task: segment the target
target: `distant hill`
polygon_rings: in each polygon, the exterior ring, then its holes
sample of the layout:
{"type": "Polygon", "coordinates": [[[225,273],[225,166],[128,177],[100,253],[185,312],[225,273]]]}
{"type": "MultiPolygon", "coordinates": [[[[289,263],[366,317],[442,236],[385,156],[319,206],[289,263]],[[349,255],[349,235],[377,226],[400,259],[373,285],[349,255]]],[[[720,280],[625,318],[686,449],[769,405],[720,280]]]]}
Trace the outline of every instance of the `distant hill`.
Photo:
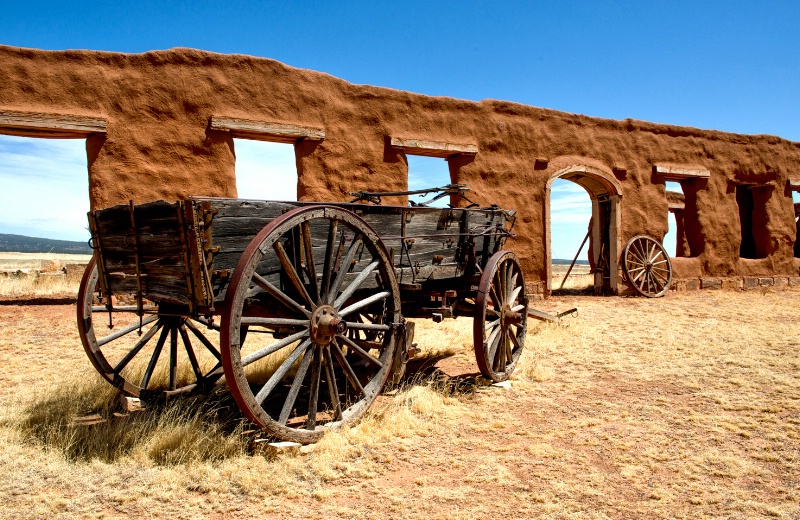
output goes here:
{"type": "Polygon", "coordinates": [[[86,242],[70,241],[41,238],[10,234],[0,234],[0,252],[46,253],[73,254],[91,254],[92,250],[86,242]]]}
{"type": "MultiPolygon", "coordinates": [[[[552,264],[557,265],[568,265],[572,263],[572,260],[566,259],[552,259],[552,264]]],[[[577,260],[575,265],[589,265],[589,262],[586,260],[577,260]]]]}

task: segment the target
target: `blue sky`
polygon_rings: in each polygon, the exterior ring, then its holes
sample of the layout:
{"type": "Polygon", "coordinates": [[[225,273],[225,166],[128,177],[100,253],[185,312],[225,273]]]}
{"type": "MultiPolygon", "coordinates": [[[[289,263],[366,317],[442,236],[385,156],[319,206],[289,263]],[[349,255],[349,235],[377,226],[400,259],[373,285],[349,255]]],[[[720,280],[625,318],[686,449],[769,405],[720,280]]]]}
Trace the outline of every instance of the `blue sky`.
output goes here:
{"type": "MultiPolygon", "coordinates": [[[[631,118],[750,134],[767,133],[800,142],[800,38],[797,34],[800,2],[683,1],[655,2],[552,1],[542,2],[415,1],[257,2],[41,2],[4,2],[0,26],[0,44],[46,49],[87,49],[133,52],[189,46],[224,53],[241,53],[273,58],[293,66],[326,72],[352,82],[475,100],[489,98],[510,100],[537,106],[616,119],[631,118]]],[[[71,195],[60,213],[48,214],[28,197],[46,192],[27,193],[14,166],[23,152],[37,157],[36,173],[27,168],[25,174],[45,177],[48,188],[58,188],[56,178],[83,158],[80,187],[59,187],[56,193],[74,192],[79,200],[85,196],[85,154],[82,140],[51,149],[6,138],[0,144],[0,179],[5,185],[1,207],[18,200],[12,211],[0,209],[0,232],[16,232],[22,222],[27,235],[45,227],[31,219],[48,219],[66,226],[66,214],[81,204],[71,195]],[[57,169],[45,167],[43,158],[56,159],[57,169]],[[30,216],[18,213],[36,205],[30,216]]],[[[585,232],[586,222],[574,222],[562,232],[553,229],[555,256],[572,257],[585,232]]],[[[575,185],[554,192],[553,223],[577,218],[575,185]],[[557,202],[564,198],[564,211],[557,202]]],[[[447,165],[427,162],[410,168],[412,186],[415,172],[427,176],[447,165]]],[[[237,175],[245,162],[260,161],[237,142],[237,175]]]]}

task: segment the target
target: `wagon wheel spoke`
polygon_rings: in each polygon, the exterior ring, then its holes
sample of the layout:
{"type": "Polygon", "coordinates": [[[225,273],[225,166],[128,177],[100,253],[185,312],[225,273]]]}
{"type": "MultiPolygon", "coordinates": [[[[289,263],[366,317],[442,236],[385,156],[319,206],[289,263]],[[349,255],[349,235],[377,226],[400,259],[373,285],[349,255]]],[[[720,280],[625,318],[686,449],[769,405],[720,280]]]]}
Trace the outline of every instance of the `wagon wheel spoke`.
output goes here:
{"type": "Polygon", "coordinates": [[[184,322],[180,327],[179,330],[186,353],[197,381],[201,381],[204,377],[201,370],[192,346],[185,324],[184,322]]]}
{"type": "Polygon", "coordinates": [[[646,256],[641,244],[636,241],[630,251],[630,255],[633,261],[640,265],[644,265],[646,256]]]}
{"type": "Polygon", "coordinates": [[[329,293],[331,288],[331,276],[336,257],[336,239],[338,228],[338,220],[332,219],[329,224],[328,239],[326,244],[325,257],[321,282],[320,286],[321,298],[320,302],[327,302],[329,293]]]}
{"type": "Polygon", "coordinates": [[[221,357],[220,353],[216,348],[196,326],[190,320],[186,320],[185,323],[186,327],[194,334],[203,345],[216,359],[221,361],[221,357]]]}
{"type": "Polygon", "coordinates": [[[527,299],[525,295],[524,277],[514,253],[501,251],[491,257],[483,269],[475,302],[475,312],[473,332],[475,353],[478,366],[482,374],[493,381],[502,381],[507,379],[513,371],[524,347],[527,312],[527,299]]]}
{"type": "Polygon", "coordinates": [[[503,289],[503,303],[509,303],[510,295],[514,289],[513,285],[512,287],[513,270],[512,266],[505,263],[505,283],[503,289]]]}
{"type": "MultiPolygon", "coordinates": [[[[383,364],[382,362],[368,353],[368,351],[363,348],[353,340],[344,335],[338,337],[342,341],[356,354],[366,361],[372,364],[378,368],[382,368],[383,364]]],[[[380,345],[371,344],[373,348],[380,348],[380,345]]]]}
{"type": "Polygon", "coordinates": [[[301,387],[313,357],[308,351],[306,351],[296,373],[290,389],[279,416],[278,422],[282,425],[286,425],[295,403],[301,387]]]}
{"type": "Polygon", "coordinates": [[[353,422],[364,414],[383,386],[392,370],[399,330],[394,324],[401,322],[399,291],[392,262],[378,236],[361,218],[342,208],[317,205],[296,208],[273,220],[253,238],[234,269],[226,295],[221,322],[222,358],[226,379],[234,399],[248,418],[275,437],[304,443],[317,441],[325,429],[353,422]],[[238,330],[242,326],[261,327],[291,334],[268,345],[252,347],[243,352],[238,330]],[[253,283],[266,293],[253,298],[249,291],[253,283]],[[278,287],[273,280],[278,275],[285,285],[278,287]],[[274,353],[275,357],[254,365],[274,353]]]}
{"type": "Polygon", "coordinates": [[[308,349],[311,344],[311,340],[307,339],[299,344],[285,360],[281,363],[279,367],[270,377],[266,383],[255,396],[255,400],[259,405],[264,401],[286,375],[296,360],[308,349]]]}
{"type": "Polygon", "coordinates": [[[492,360],[496,360],[497,350],[499,343],[499,338],[502,333],[502,327],[498,327],[494,329],[487,340],[487,344],[489,348],[488,352],[489,352],[488,358],[492,360]]]}
{"type": "Polygon", "coordinates": [[[652,271],[653,276],[657,278],[660,282],[662,286],[666,286],[669,280],[667,276],[663,273],[655,270],[652,271]]]}
{"type": "Polygon", "coordinates": [[[379,301],[384,300],[390,296],[389,291],[384,291],[379,293],[378,293],[359,301],[354,303],[347,307],[343,309],[339,310],[339,315],[343,317],[357,310],[361,309],[379,301]]]}
{"type": "Polygon", "coordinates": [[[491,302],[494,307],[493,312],[499,315],[499,311],[502,307],[501,300],[497,294],[497,290],[494,283],[489,288],[489,294],[491,302]]]}
{"type": "MultiPolygon", "coordinates": [[[[499,326],[501,320],[499,318],[491,322],[487,322],[485,326],[485,330],[488,331],[489,329],[493,329],[495,327],[499,326]]],[[[495,313],[498,314],[500,313],[495,313]]]]}
{"type": "Polygon", "coordinates": [[[371,263],[360,273],[356,277],[335,300],[332,305],[334,308],[339,309],[361,285],[370,275],[374,273],[374,270],[377,266],[379,262],[375,261],[371,263]]]}
{"type": "Polygon", "coordinates": [[[363,243],[363,237],[360,233],[355,235],[346,254],[339,264],[337,273],[332,286],[328,295],[328,301],[335,301],[345,277],[348,272],[357,252],[363,243]]]}
{"type": "MultiPolygon", "coordinates": [[[[341,419],[342,413],[341,403],[339,399],[339,392],[334,372],[330,344],[323,349],[326,378],[329,394],[334,412],[334,420],[337,420],[341,419]]],[[[336,350],[341,353],[336,346],[336,350]]]]}
{"type": "Polygon", "coordinates": [[[260,288],[272,296],[288,308],[296,311],[303,315],[310,316],[310,311],[302,305],[273,285],[267,280],[257,273],[254,273],[253,278],[253,282],[260,288]]]}
{"type": "Polygon", "coordinates": [[[310,296],[313,302],[320,303],[320,291],[317,282],[316,270],[313,255],[313,249],[310,226],[308,222],[304,222],[300,224],[301,234],[300,232],[302,247],[304,252],[305,266],[305,272],[308,274],[309,284],[311,291],[310,296]]]}
{"type": "Polygon", "coordinates": [[[119,362],[113,369],[114,374],[118,375],[152,338],[161,327],[162,325],[160,321],[150,328],[140,339],[134,346],[119,362]]]}
{"type": "Polygon", "coordinates": [[[247,366],[254,362],[259,360],[288,346],[293,344],[300,339],[306,338],[309,334],[308,329],[304,329],[294,334],[286,337],[275,342],[240,359],[243,367],[247,366]]]}
{"type": "Polygon", "coordinates": [[[169,368],[169,391],[175,391],[177,382],[178,348],[178,334],[177,327],[172,326],[170,332],[170,345],[169,368]]]}
{"type": "Polygon", "coordinates": [[[309,320],[303,320],[283,318],[244,317],[240,320],[243,325],[254,326],[275,327],[279,326],[283,327],[302,328],[307,328],[310,324],[309,320]]]}
{"type": "Polygon", "coordinates": [[[313,349],[312,369],[311,380],[309,391],[309,400],[307,417],[306,422],[306,429],[310,430],[314,430],[316,426],[316,417],[317,413],[322,360],[320,354],[320,347],[314,344],[313,349]]]}
{"type": "Polygon", "coordinates": [[[171,332],[169,327],[164,327],[153,352],[151,358],[142,378],[140,385],[140,389],[146,389],[149,383],[157,362],[166,340],[167,335],[171,332]]]}
{"type": "Polygon", "coordinates": [[[101,347],[111,342],[138,330],[143,326],[148,325],[159,318],[156,316],[150,316],[142,321],[140,325],[138,321],[120,330],[110,334],[102,339],[97,341],[97,347],[101,347]]]}
{"type": "Polygon", "coordinates": [[[353,388],[358,390],[361,395],[367,395],[362,385],[351,366],[341,352],[340,348],[334,348],[332,351],[334,357],[342,369],[353,388]]]}
{"type": "Polygon", "coordinates": [[[287,276],[296,290],[305,300],[308,305],[312,307],[314,304],[300,278],[299,274],[290,260],[283,246],[280,241],[276,241],[273,245],[273,248],[282,267],[284,272],[287,276]]]}

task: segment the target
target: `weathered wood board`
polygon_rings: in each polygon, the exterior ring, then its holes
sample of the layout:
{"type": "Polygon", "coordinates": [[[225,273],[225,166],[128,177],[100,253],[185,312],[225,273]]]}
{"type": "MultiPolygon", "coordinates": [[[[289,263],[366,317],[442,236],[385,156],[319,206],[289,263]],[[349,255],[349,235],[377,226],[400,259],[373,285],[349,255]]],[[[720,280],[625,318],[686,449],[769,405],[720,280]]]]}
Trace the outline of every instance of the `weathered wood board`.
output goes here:
{"type": "MultiPolygon", "coordinates": [[[[135,293],[140,290],[146,299],[203,307],[224,299],[228,281],[242,254],[256,235],[277,217],[294,208],[318,203],[287,202],[199,197],[176,203],[158,201],[134,206],[120,205],[89,213],[94,242],[99,251],[102,281],[112,293],[135,293]]],[[[503,210],[488,210],[406,207],[338,203],[333,205],[355,212],[377,232],[390,255],[401,286],[420,287],[433,282],[441,284],[451,280],[455,283],[466,275],[471,261],[483,266],[503,242],[507,217],[503,210]]],[[[322,277],[328,229],[325,223],[311,225],[311,250],[317,278],[322,277]]],[[[276,284],[281,284],[281,265],[273,255],[266,255],[257,268],[260,274],[276,284]]],[[[283,238],[283,246],[293,255],[292,237],[283,238]]],[[[356,258],[356,269],[363,267],[369,260],[356,258]]]]}

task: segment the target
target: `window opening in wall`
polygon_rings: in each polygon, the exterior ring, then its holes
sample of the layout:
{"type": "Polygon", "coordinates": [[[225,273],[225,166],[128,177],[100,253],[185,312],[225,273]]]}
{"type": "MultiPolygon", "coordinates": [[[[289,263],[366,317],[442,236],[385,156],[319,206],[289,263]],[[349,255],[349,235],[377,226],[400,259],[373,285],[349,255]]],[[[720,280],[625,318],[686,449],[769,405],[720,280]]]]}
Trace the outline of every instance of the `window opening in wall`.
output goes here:
{"type": "Polygon", "coordinates": [[[298,197],[298,179],[295,150],[293,144],[280,143],[242,139],[234,139],[235,169],[237,193],[239,198],[284,201],[296,201],[298,197]]]}
{"type": "Polygon", "coordinates": [[[736,200],[738,205],[739,213],[741,235],[740,254],[740,258],[757,258],[755,248],[755,242],[753,234],[753,211],[754,207],[753,194],[750,186],[737,185],[736,190],[736,200]]]}
{"type": "Polygon", "coordinates": [[[796,192],[792,192],[792,198],[794,206],[794,211],[796,231],[796,236],[794,246],[794,257],[800,258],[800,193],[796,192]]]}
{"type": "Polygon", "coordinates": [[[687,256],[688,248],[684,246],[685,236],[683,225],[685,199],[682,186],[680,182],[670,181],[665,182],[667,200],[669,204],[668,217],[668,231],[663,240],[662,244],[669,255],[673,257],[687,256]]]}
{"type": "Polygon", "coordinates": [[[551,264],[551,275],[550,286],[553,292],[565,291],[569,292],[586,290],[594,286],[595,282],[589,260],[589,242],[586,238],[591,224],[592,214],[592,203],[589,195],[583,187],[571,181],[559,178],[555,179],[551,187],[550,200],[551,264]],[[577,259],[565,281],[564,279],[570,265],[577,255],[577,259]]]}
{"type": "MultiPolygon", "coordinates": [[[[429,188],[442,187],[451,184],[451,180],[448,162],[442,158],[413,155],[407,154],[408,168],[408,190],[411,191],[429,188]]],[[[436,193],[409,196],[409,200],[418,203],[429,200],[434,197],[436,193]]],[[[446,196],[428,205],[432,207],[446,207],[450,202],[450,197],[446,196]]],[[[374,191],[381,191],[377,189],[374,191]]]]}
{"type": "Polygon", "coordinates": [[[741,235],[740,258],[754,259],[765,258],[771,253],[773,248],[767,227],[766,203],[774,189],[769,186],[736,185],[736,199],[739,211],[741,235]]]}
{"type": "MultiPolygon", "coordinates": [[[[87,213],[90,209],[86,139],[49,139],[0,135],[0,182],[5,195],[0,206],[0,233],[77,242],[81,244],[54,244],[45,246],[55,253],[60,252],[86,254],[91,252],[87,243],[90,237],[88,229],[87,213]]],[[[16,238],[10,238],[22,248],[28,247],[16,238]]],[[[12,249],[17,248],[9,244],[12,249]]]]}

